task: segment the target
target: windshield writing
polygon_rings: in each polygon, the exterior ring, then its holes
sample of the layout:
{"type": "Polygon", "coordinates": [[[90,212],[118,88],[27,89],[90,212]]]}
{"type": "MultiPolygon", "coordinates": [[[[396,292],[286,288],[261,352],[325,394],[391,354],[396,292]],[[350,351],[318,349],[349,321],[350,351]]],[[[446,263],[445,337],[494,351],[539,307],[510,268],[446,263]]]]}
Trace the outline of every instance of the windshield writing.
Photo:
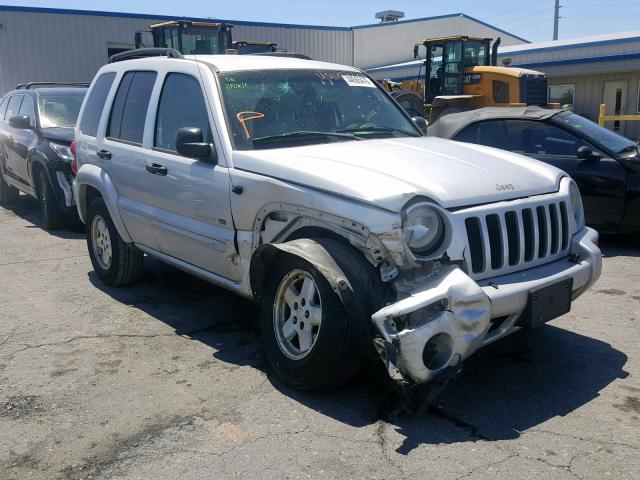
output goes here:
{"type": "Polygon", "coordinates": [[[353,140],[365,138],[379,138],[401,136],[420,136],[413,124],[373,81],[366,76],[357,72],[295,70],[269,70],[227,73],[220,75],[222,93],[231,134],[237,149],[275,148],[295,145],[353,140]],[[353,134],[331,135],[347,131],[353,134]]]}

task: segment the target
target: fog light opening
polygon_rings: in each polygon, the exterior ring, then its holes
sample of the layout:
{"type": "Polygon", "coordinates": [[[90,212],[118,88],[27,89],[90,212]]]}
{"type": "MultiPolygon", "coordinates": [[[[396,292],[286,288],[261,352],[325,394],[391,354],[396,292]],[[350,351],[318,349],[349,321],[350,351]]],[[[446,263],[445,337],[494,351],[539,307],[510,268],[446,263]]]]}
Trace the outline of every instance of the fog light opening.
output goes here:
{"type": "Polygon", "coordinates": [[[450,361],[453,351],[453,340],[447,333],[439,333],[430,338],[425,345],[423,352],[423,360],[424,364],[428,369],[433,371],[438,370],[446,366],[450,361]]]}

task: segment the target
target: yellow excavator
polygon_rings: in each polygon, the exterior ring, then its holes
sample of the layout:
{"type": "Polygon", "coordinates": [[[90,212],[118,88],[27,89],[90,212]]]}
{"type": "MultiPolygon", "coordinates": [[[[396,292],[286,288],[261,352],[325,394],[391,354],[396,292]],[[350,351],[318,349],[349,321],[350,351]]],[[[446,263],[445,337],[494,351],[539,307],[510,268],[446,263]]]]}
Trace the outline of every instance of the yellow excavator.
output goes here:
{"type": "Polygon", "coordinates": [[[419,79],[397,82],[382,80],[382,86],[413,116],[423,116],[430,122],[445,114],[484,107],[495,106],[517,106],[532,105],[547,106],[547,79],[544,73],[526,69],[507,66],[497,66],[497,50],[500,43],[499,37],[495,42],[490,38],[480,38],[465,36],[448,37],[427,39],[414,46],[414,58],[421,60],[419,79]],[[423,46],[424,56],[419,53],[423,46]]]}

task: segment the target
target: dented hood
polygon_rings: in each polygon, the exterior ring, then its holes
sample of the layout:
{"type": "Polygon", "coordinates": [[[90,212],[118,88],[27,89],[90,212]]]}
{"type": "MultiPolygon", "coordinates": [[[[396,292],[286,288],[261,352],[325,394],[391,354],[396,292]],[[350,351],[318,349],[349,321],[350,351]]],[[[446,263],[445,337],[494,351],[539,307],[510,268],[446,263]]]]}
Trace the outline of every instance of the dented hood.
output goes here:
{"type": "Polygon", "coordinates": [[[234,151],[234,167],[368,202],[393,211],[400,211],[409,199],[417,195],[428,197],[444,207],[449,208],[507,200],[557,191],[560,179],[565,174],[560,170],[527,157],[493,148],[435,138],[421,137],[338,142],[326,144],[264,150],[234,151]]]}

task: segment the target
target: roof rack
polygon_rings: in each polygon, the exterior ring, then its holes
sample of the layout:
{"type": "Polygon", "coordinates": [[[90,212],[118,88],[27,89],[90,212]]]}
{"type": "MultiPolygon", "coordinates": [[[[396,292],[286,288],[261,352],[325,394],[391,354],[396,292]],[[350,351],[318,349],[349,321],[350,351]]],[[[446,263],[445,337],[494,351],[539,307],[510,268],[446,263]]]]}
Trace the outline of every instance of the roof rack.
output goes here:
{"type": "Polygon", "coordinates": [[[89,87],[91,82],[30,82],[28,83],[23,83],[16,85],[16,89],[26,89],[26,90],[39,87],[75,87],[89,87]]]}
{"type": "Polygon", "coordinates": [[[259,52],[248,54],[251,55],[269,56],[282,57],[295,58],[307,60],[312,60],[312,58],[306,54],[291,52],[285,52],[279,51],[277,52],[259,52]]]}
{"type": "Polygon", "coordinates": [[[183,58],[182,54],[177,50],[172,48],[141,48],[137,49],[134,49],[115,54],[109,58],[108,63],[113,63],[126,60],[143,58],[157,56],[165,56],[169,58],[179,59],[183,58]]]}

